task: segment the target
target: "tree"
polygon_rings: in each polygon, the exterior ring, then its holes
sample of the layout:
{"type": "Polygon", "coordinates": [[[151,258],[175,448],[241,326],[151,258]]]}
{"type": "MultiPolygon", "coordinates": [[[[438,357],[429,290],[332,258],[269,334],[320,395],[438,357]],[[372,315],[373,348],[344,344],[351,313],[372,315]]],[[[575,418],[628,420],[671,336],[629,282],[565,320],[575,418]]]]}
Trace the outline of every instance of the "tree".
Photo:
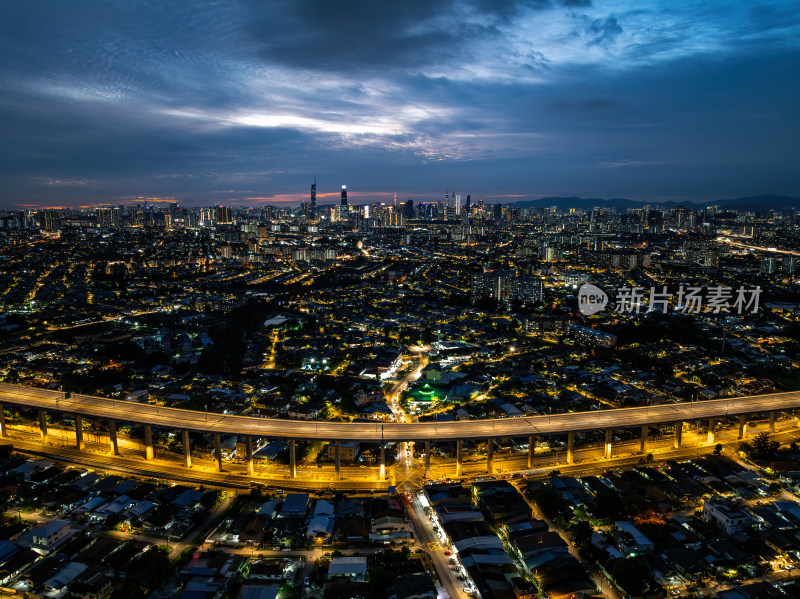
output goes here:
{"type": "Polygon", "coordinates": [[[551,486],[547,485],[539,488],[533,491],[532,497],[544,514],[550,517],[557,515],[565,506],[565,502],[560,493],[551,486]]]}
{"type": "Polygon", "coordinates": [[[599,490],[596,494],[592,503],[591,512],[597,519],[614,520],[620,519],[625,509],[621,496],[613,490],[606,487],[599,490]]]}
{"type": "Polygon", "coordinates": [[[19,372],[15,369],[11,368],[8,372],[5,377],[5,381],[12,384],[16,384],[19,383],[19,372]]]}
{"type": "Polygon", "coordinates": [[[593,531],[591,524],[588,521],[582,520],[571,524],[569,530],[575,543],[580,546],[584,546],[590,542],[593,531]]]}
{"type": "Polygon", "coordinates": [[[759,432],[753,439],[751,443],[754,457],[763,458],[772,454],[780,448],[780,443],[776,441],[770,440],[768,432],[759,432]]]}

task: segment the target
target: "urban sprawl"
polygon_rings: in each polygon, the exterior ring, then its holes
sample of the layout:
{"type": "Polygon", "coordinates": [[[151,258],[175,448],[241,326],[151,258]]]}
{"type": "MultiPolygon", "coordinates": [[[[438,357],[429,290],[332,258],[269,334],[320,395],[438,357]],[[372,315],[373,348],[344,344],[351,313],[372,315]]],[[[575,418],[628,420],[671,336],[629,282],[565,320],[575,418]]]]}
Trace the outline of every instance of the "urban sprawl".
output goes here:
{"type": "Polygon", "coordinates": [[[437,201],[399,200],[353,205],[344,186],[336,204],[317,204],[316,182],[301,206],[187,207],[168,201],[79,209],[0,210],[0,597],[244,599],[370,599],[626,597],[800,598],[800,393],[800,213],[790,210],[660,206],[580,208],[489,203],[450,191],[437,201]],[[354,434],[325,433],[333,423],[347,423],[354,434]],[[615,409],[615,424],[585,424],[615,409]],[[526,434],[502,436],[510,421],[526,434]]]}

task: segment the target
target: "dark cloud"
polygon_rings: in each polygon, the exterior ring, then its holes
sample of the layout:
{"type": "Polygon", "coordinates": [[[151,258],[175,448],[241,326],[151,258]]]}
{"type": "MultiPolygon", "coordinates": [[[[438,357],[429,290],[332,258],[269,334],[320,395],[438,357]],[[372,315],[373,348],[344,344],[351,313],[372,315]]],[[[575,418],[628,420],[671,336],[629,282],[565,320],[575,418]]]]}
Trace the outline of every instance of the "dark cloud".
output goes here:
{"type": "Polygon", "coordinates": [[[588,42],[589,45],[606,45],[614,41],[623,31],[617,20],[614,16],[609,16],[603,19],[597,19],[593,20],[586,26],[585,31],[591,38],[588,42]]]}
{"type": "Polygon", "coordinates": [[[541,6],[539,2],[521,2],[515,1],[462,3],[453,0],[438,2],[426,0],[412,0],[401,2],[376,2],[369,0],[357,0],[345,2],[330,2],[326,0],[288,0],[266,6],[262,3],[253,5],[250,32],[260,48],[259,53],[264,59],[303,68],[346,71],[357,67],[371,71],[391,67],[401,67],[407,70],[469,56],[470,46],[483,39],[500,35],[497,24],[515,14],[525,5],[541,6]]]}
{"type": "Polygon", "coordinates": [[[626,196],[646,198],[672,196],[800,194],[797,105],[800,101],[800,19],[793,2],[729,3],[689,0],[666,10],[647,1],[616,4],[613,14],[586,0],[410,0],[402,2],[303,0],[245,0],[222,2],[75,0],[71,2],[0,2],[0,180],[4,203],[108,201],[138,195],[174,196],[188,203],[235,201],[303,191],[314,172],[333,191],[342,183],[361,191],[397,190],[422,195],[433,189],[454,188],[474,196],[500,194],[626,196]]]}

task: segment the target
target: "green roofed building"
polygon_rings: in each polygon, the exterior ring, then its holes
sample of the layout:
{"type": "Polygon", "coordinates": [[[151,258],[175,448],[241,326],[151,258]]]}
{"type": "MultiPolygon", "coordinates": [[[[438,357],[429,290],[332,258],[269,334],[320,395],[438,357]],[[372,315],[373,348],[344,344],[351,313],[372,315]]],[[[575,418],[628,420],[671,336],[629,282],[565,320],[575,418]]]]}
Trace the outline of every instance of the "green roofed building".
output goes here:
{"type": "Polygon", "coordinates": [[[415,405],[419,407],[430,406],[438,402],[443,402],[447,400],[448,394],[449,384],[443,384],[431,381],[424,381],[411,388],[408,393],[408,401],[413,406],[415,405]]]}

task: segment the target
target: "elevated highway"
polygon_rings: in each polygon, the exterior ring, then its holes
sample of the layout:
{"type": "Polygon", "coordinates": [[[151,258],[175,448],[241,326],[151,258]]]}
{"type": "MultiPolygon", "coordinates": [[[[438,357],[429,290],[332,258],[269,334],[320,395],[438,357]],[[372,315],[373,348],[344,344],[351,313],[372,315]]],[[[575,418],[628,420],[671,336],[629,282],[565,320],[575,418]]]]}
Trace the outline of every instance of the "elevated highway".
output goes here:
{"type": "Polygon", "coordinates": [[[449,441],[477,438],[494,439],[535,435],[555,435],[586,431],[624,428],[752,414],[800,408],[800,392],[793,392],[652,406],[599,410],[543,416],[430,423],[358,423],[275,419],[221,414],[155,406],[122,400],[74,394],[69,399],[61,392],[4,384],[0,384],[0,403],[34,409],[75,414],[94,419],[145,424],[165,428],[226,435],[246,435],[279,439],[300,439],[329,441],[354,440],[366,442],[449,441]]]}
{"type": "MultiPolygon", "coordinates": [[[[112,452],[116,453],[116,424],[122,422],[144,425],[148,459],[152,458],[152,427],[182,431],[187,466],[191,466],[189,433],[212,434],[218,448],[220,436],[236,435],[246,437],[248,448],[248,463],[252,463],[252,438],[283,439],[289,441],[292,458],[290,468],[294,477],[294,441],[299,440],[318,440],[338,443],[345,440],[384,444],[388,442],[425,442],[426,466],[429,471],[430,443],[445,441],[458,441],[458,461],[460,465],[461,442],[466,439],[490,440],[513,437],[542,437],[568,435],[567,456],[571,461],[575,432],[606,431],[607,452],[610,457],[612,430],[641,427],[643,451],[649,426],[676,425],[676,447],[680,447],[680,432],[685,422],[708,420],[709,440],[713,440],[714,420],[739,416],[740,438],[744,435],[748,414],[768,414],[772,431],[776,412],[800,408],[800,392],[794,392],[650,406],[514,418],[421,423],[363,423],[285,420],[201,412],[77,394],[68,397],[62,392],[0,383],[0,403],[38,410],[42,437],[47,435],[46,412],[57,412],[76,416],[76,441],[81,448],[81,418],[108,421],[112,452]]],[[[6,434],[3,416],[0,422],[0,434],[6,434]]],[[[488,459],[491,471],[492,450],[489,442],[488,459]]]]}

